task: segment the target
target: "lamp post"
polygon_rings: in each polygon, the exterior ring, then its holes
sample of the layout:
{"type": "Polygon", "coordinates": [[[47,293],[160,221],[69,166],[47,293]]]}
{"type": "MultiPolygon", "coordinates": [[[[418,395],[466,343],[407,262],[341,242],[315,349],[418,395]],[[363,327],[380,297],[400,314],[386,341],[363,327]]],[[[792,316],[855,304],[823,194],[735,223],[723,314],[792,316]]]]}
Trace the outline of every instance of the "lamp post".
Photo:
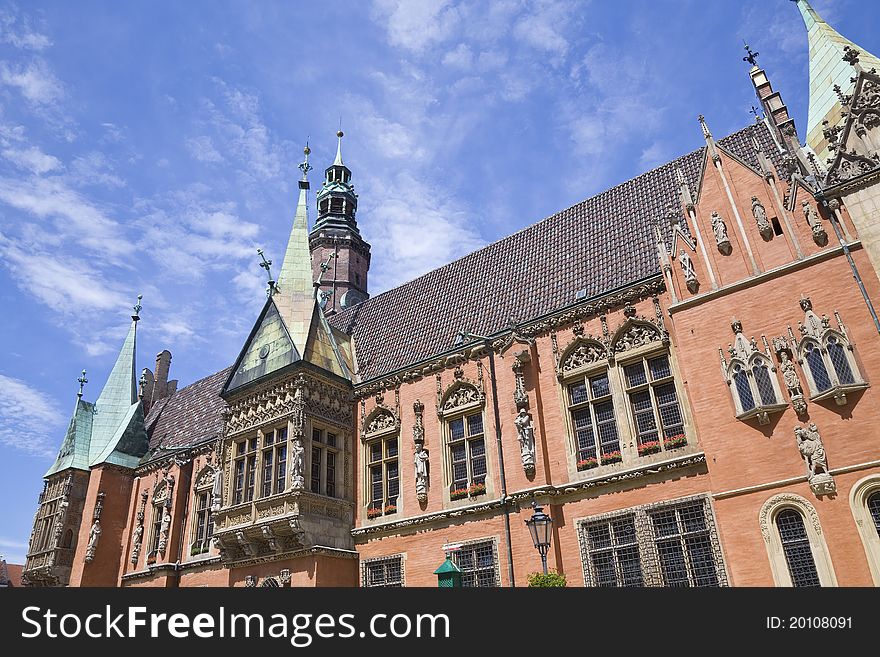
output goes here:
{"type": "Polygon", "coordinates": [[[482,341],[488,353],[494,417],[497,453],[500,473],[500,483],[501,489],[500,502],[504,512],[508,562],[508,573],[510,588],[515,586],[510,522],[507,495],[500,423],[500,414],[498,400],[494,352],[492,348],[491,338],[464,331],[460,331],[456,336],[455,345],[460,347],[466,339],[476,339],[482,341]]]}
{"type": "Polygon", "coordinates": [[[525,522],[529,529],[534,546],[539,552],[542,560],[543,574],[547,576],[547,554],[551,541],[551,536],[552,518],[543,512],[543,508],[534,501],[532,502],[533,514],[531,518],[525,522]]]}

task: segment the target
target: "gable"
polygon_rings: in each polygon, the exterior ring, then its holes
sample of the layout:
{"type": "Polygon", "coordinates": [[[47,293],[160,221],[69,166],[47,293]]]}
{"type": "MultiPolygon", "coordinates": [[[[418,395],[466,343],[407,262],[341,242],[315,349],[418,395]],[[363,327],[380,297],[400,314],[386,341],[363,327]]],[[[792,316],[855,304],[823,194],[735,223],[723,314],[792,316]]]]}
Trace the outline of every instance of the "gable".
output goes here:
{"type": "Polygon", "coordinates": [[[273,300],[269,298],[248,340],[233,368],[233,372],[224,388],[227,391],[232,390],[272,372],[300,359],[300,355],[295,347],[273,300]]]}

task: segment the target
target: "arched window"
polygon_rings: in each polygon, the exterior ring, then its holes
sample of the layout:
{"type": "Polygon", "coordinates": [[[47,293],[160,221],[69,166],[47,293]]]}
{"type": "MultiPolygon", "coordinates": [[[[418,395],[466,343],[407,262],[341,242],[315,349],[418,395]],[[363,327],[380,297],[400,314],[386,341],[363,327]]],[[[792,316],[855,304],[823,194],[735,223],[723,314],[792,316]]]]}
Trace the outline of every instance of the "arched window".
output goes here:
{"type": "Polygon", "coordinates": [[[208,465],[203,468],[196,479],[193,492],[194,499],[192,540],[190,550],[192,556],[209,552],[214,525],[211,506],[212,500],[212,495],[215,473],[212,467],[208,465]]]}
{"type": "Polygon", "coordinates": [[[875,474],[866,477],[858,481],[853,487],[850,494],[850,501],[851,509],[863,544],[874,585],[880,587],[880,475],[875,474]]]}
{"type": "Polygon", "coordinates": [[[813,587],[820,586],[818,574],[801,513],[793,509],[787,509],[777,514],[776,523],[793,587],[813,587]]]}
{"type": "Polygon", "coordinates": [[[742,331],[742,323],[734,319],[731,325],[735,335],[734,343],[727,348],[732,360],[728,362],[723,350],[719,350],[722,363],[722,370],[727,379],[734,402],[737,419],[745,421],[757,417],[761,424],[769,424],[769,413],[783,411],[788,405],[783,400],[775,368],[771,359],[769,344],[763,336],[764,350],[760,349],[756,339],[747,340],[742,331]]]}
{"type": "Polygon", "coordinates": [[[399,452],[399,422],[394,411],[379,405],[363,420],[362,439],[364,450],[366,493],[365,498],[367,519],[397,513],[400,491],[399,452]]]}
{"type": "Polygon", "coordinates": [[[73,539],[73,533],[72,529],[67,529],[64,535],[61,546],[62,548],[69,549],[72,547],[73,539]]]}
{"type": "Polygon", "coordinates": [[[783,587],[837,586],[836,578],[815,507],[806,498],[790,493],[783,493],[772,497],[764,503],[759,515],[759,523],[767,549],[775,585],[783,587]]]}
{"type": "Polygon", "coordinates": [[[845,326],[842,322],[838,313],[834,313],[837,325],[837,329],[831,328],[831,320],[826,316],[819,317],[812,311],[812,304],[809,298],[802,297],[800,303],[805,312],[804,320],[799,325],[799,330],[803,337],[798,345],[798,350],[808,382],[811,400],[818,401],[832,397],[839,406],[847,403],[846,393],[867,387],[861,376],[845,326]]]}
{"type": "Polygon", "coordinates": [[[456,380],[439,399],[439,413],[443,423],[448,489],[451,501],[481,495],[487,492],[488,478],[488,469],[484,417],[485,399],[480,385],[464,379],[462,370],[456,369],[456,380]]]}

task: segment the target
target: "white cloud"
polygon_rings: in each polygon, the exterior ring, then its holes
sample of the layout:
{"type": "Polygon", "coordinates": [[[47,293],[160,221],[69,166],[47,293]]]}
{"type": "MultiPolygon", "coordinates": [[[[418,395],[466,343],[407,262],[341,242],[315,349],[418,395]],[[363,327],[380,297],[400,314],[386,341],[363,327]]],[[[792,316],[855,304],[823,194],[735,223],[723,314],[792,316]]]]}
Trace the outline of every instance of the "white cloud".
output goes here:
{"type": "Polygon", "coordinates": [[[21,168],[25,169],[37,174],[43,174],[61,168],[61,162],[53,156],[44,153],[38,148],[33,146],[25,149],[7,149],[2,152],[3,157],[9,160],[21,168]]]}
{"type": "Polygon", "coordinates": [[[220,163],[225,161],[222,155],[216,150],[210,137],[208,136],[200,136],[186,140],[186,147],[191,156],[198,161],[206,163],[220,163]]]}
{"type": "Polygon", "coordinates": [[[669,148],[661,141],[655,141],[646,148],[642,150],[639,160],[639,164],[647,170],[660,165],[668,161],[670,157],[669,148]]]}
{"type": "Polygon", "coordinates": [[[565,56],[569,48],[568,42],[559,29],[566,25],[570,10],[568,3],[546,0],[536,4],[531,12],[518,20],[513,29],[513,35],[519,40],[535,49],[549,53],[561,58],[565,56]]]}
{"type": "MultiPolygon", "coordinates": [[[[51,457],[55,455],[55,445],[59,443],[58,432],[62,429],[66,419],[53,399],[41,391],[31,386],[23,380],[0,374],[0,443],[34,456],[43,457],[51,457]]],[[[13,545],[3,545],[3,547],[16,547],[13,545]]]]}
{"type": "Polygon", "coordinates": [[[0,13],[0,43],[6,43],[23,50],[41,51],[51,46],[52,42],[50,38],[33,30],[26,17],[21,20],[11,11],[6,10],[0,13]]]}
{"type": "Polygon", "coordinates": [[[455,32],[460,22],[459,10],[448,0],[375,0],[373,7],[374,20],[387,29],[389,44],[417,53],[423,52],[432,45],[443,42],[455,32]]]}
{"type": "Polygon", "coordinates": [[[113,166],[105,154],[99,151],[92,151],[74,159],[70,166],[72,181],[80,185],[92,185],[110,188],[120,188],[126,185],[125,181],[115,174],[113,166]]]}
{"type": "Polygon", "coordinates": [[[62,85],[43,61],[37,61],[24,66],[11,67],[7,62],[0,62],[0,82],[9,86],[18,88],[20,92],[27,100],[36,105],[51,105],[60,99],[63,95],[63,89],[62,85]]]}
{"type": "Polygon", "coordinates": [[[39,218],[53,220],[52,231],[55,238],[65,237],[103,256],[114,259],[131,253],[133,249],[117,223],[76,191],[70,188],[60,179],[33,178],[20,180],[0,177],[0,201],[39,218]]]}
{"type": "Polygon", "coordinates": [[[471,67],[473,63],[473,52],[466,44],[462,43],[452,50],[447,52],[444,56],[442,60],[443,65],[455,68],[467,69],[471,67]]]}

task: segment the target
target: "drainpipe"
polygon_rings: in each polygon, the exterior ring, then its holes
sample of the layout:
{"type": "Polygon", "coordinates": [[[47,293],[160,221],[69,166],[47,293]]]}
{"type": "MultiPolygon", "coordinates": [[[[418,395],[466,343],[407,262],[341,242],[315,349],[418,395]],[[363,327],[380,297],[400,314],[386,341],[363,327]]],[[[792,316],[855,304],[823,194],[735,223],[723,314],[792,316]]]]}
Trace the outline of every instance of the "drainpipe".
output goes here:
{"type": "Polygon", "coordinates": [[[510,510],[508,502],[502,443],[502,437],[500,425],[500,414],[498,400],[494,353],[490,338],[484,336],[462,331],[459,335],[462,339],[467,338],[481,339],[488,352],[490,377],[492,393],[493,406],[497,453],[500,475],[501,491],[499,501],[504,514],[506,550],[507,554],[509,587],[515,587],[512,545],[510,522],[510,510]]]}
{"type": "Polygon", "coordinates": [[[875,325],[875,329],[880,333],[880,320],[862,281],[861,277],[847,244],[843,237],[839,223],[839,201],[835,199],[828,200],[820,190],[813,197],[824,206],[831,210],[830,222],[848,260],[851,271],[875,325]]]}

